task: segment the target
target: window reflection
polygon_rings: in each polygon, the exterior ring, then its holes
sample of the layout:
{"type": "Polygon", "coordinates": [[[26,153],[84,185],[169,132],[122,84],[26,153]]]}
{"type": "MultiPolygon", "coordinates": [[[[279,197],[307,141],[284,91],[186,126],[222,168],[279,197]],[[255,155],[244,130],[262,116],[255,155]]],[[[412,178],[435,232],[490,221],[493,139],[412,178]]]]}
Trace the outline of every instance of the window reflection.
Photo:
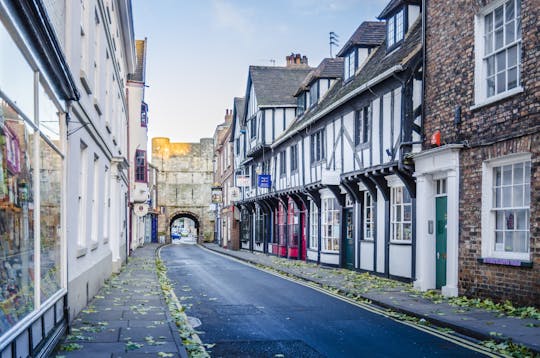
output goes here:
{"type": "Polygon", "coordinates": [[[4,100],[0,99],[0,165],[0,305],[0,333],[5,332],[22,318],[34,309],[34,237],[33,226],[34,208],[32,182],[33,163],[31,163],[33,144],[33,132],[16,113],[4,100]]]}

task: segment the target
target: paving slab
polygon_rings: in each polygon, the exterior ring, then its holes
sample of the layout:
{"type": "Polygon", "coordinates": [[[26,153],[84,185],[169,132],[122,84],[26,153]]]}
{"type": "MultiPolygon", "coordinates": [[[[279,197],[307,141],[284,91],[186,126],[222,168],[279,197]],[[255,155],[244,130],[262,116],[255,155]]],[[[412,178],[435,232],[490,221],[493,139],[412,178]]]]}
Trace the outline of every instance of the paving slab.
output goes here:
{"type": "Polygon", "coordinates": [[[59,356],[84,358],[139,357],[159,357],[159,353],[172,354],[172,357],[187,358],[187,353],[182,343],[175,325],[169,314],[168,308],[159,285],[155,264],[155,251],[159,246],[155,244],[149,244],[134,251],[128,261],[119,274],[112,276],[104,285],[85,309],[71,322],[69,335],[65,336],[56,349],[55,355],[59,356]]]}

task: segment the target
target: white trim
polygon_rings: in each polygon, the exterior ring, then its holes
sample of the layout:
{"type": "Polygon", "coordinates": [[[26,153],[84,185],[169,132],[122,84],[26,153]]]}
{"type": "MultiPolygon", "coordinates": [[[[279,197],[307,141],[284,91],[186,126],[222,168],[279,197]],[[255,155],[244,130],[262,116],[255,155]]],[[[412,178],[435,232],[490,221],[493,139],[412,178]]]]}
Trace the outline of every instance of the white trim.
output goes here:
{"type": "Polygon", "coordinates": [[[482,258],[496,258],[511,259],[525,261],[530,261],[530,245],[529,252],[525,253],[511,252],[505,252],[495,251],[493,246],[495,227],[495,217],[492,206],[493,196],[492,192],[493,184],[493,168],[495,167],[524,162],[531,161],[531,153],[514,153],[503,157],[486,160],[482,164],[482,193],[481,200],[482,204],[481,221],[481,232],[482,236],[481,245],[481,254],[482,258]]]}
{"type": "Polygon", "coordinates": [[[490,97],[486,99],[481,101],[477,101],[474,105],[469,108],[472,111],[476,110],[485,106],[489,105],[507,98],[524,92],[524,88],[520,86],[517,87],[507,91],[490,97]]]}

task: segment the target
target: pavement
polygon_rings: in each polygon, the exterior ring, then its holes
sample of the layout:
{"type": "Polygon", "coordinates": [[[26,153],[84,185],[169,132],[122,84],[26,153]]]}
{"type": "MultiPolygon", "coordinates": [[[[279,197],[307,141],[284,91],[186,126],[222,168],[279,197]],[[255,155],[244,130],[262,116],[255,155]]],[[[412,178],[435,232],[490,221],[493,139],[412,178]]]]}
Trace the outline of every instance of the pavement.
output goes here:
{"type": "Polygon", "coordinates": [[[174,322],[171,317],[158,280],[155,261],[155,255],[159,244],[145,244],[145,246],[135,250],[119,274],[112,276],[105,284],[89,304],[73,321],[70,327],[70,334],[65,337],[57,347],[56,357],[100,358],[135,357],[188,357],[187,352],[183,345],[174,322]]]}
{"type": "Polygon", "coordinates": [[[227,255],[258,266],[262,266],[286,275],[323,287],[333,293],[338,293],[346,297],[365,300],[371,304],[388,310],[389,316],[399,319],[407,320],[411,317],[422,324],[430,324],[446,330],[482,341],[493,341],[497,343],[510,341],[525,346],[535,353],[540,355],[540,321],[536,319],[512,317],[486,309],[464,306],[457,306],[433,292],[425,293],[414,290],[410,284],[344,269],[334,268],[294,260],[290,260],[262,253],[245,251],[235,251],[226,249],[212,243],[205,243],[203,247],[216,252],[227,255]]]}

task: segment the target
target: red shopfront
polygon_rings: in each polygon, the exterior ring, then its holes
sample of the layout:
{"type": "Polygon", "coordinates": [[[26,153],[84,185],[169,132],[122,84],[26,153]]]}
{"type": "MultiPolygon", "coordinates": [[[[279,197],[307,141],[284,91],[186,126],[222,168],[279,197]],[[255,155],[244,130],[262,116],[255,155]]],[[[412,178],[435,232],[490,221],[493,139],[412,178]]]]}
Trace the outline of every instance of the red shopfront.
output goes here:
{"type": "Polygon", "coordinates": [[[277,245],[272,245],[272,253],[279,256],[288,258],[305,260],[306,256],[306,209],[303,204],[301,211],[295,202],[289,197],[287,201],[287,211],[284,205],[280,201],[275,216],[275,229],[277,245]]]}

